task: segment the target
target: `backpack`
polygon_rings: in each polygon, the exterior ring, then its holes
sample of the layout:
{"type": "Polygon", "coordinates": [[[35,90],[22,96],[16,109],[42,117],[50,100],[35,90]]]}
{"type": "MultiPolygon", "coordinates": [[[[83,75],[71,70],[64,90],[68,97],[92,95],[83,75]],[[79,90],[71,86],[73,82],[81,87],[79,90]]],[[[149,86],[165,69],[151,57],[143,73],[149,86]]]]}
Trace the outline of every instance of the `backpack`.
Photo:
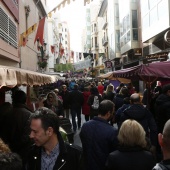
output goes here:
{"type": "Polygon", "coordinates": [[[94,96],[93,104],[90,106],[95,110],[97,110],[99,107],[99,100],[98,96],[94,96]]]}

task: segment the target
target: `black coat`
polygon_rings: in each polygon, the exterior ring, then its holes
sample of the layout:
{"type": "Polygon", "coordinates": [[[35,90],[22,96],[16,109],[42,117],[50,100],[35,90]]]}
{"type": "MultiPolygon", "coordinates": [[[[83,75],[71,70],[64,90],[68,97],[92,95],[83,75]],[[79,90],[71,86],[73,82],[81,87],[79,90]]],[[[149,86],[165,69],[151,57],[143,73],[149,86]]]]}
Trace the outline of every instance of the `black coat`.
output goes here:
{"type": "Polygon", "coordinates": [[[156,100],[155,108],[156,116],[156,121],[158,128],[158,132],[161,133],[162,133],[163,129],[164,126],[167,120],[170,119],[170,96],[163,94],[161,94],[156,100]]]}
{"type": "Polygon", "coordinates": [[[152,170],[156,163],[153,156],[150,152],[146,151],[143,149],[139,147],[120,147],[119,149],[111,153],[110,154],[106,162],[106,169],[109,170],[152,170]]]}
{"type": "Polygon", "coordinates": [[[73,109],[77,108],[81,108],[83,104],[84,100],[83,93],[78,90],[72,90],[74,91],[70,92],[69,97],[70,108],[73,109]]]}
{"type": "Polygon", "coordinates": [[[120,121],[122,124],[125,120],[130,119],[136,120],[137,122],[141,124],[144,129],[146,133],[146,136],[150,138],[152,145],[156,146],[157,144],[157,128],[156,123],[151,112],[147,109],[145,108],[140,104],[133,104],[123,111],[122,115],[121,116],[120,121]]]}
{"type": "Polygon", "coordinates": [[[62,97],[63,101],[63,108],[65,109],[69,109],[69,94],[70,94],[68,90],[64,91],[66,92],[63,91],[58,94],[62,97]]]}
{"type": "Polygon", "coordinates": [[[12,151],[17,153],[21,156],[24,161],[26,156],[27,158],[27,152],[29,147],[33,144],[29,136],[30,135],[30,131],[29,120],[30,116],[33,114],[25,104],[15,104],[13,107],[12,115],[10,119],[12,119],[13,120],[11,124],[9,125],[11,128],[9,145],[12,151]]]}
{"type": "MultiPolygon", "coordinates": [[[[64,143],[60,134],[59,139],[59,148],[60,152],[55,164],[53,168],[53,170],[82,170],[83,165],[82,164],[82,151],[81,147],[66,143],[64,143]]],[[[34,144],[30,150],[27,162],[24,166],[24,169],[27,170],[41,170],[41,153],[42,147],[38,147],[35,145],[34,144]]]]}

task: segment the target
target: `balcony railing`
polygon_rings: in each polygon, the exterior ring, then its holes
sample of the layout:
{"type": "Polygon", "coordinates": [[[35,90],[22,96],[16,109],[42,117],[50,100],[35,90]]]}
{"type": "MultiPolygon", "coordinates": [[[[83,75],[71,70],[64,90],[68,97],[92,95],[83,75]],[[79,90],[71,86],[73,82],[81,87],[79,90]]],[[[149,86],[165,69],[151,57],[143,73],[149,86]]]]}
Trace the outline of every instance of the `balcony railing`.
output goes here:
{"type": "Polygon", "coordinates": [[[105,36],[102,40],[102,45],[105,46],[108,44],[108,38],[106,37],[105,36]]]}

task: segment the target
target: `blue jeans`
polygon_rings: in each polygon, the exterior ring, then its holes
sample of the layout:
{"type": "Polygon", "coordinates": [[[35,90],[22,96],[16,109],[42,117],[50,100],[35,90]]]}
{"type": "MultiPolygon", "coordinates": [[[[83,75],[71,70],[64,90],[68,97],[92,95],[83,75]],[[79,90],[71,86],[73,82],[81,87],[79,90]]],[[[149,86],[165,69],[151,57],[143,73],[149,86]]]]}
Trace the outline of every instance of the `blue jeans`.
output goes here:
{"type": "Polygon", "coordinates": [[[81,108],[71,108],[71,112],[72,120],[73,129],[75,132],[77,128],[77,124],[79,129],[81,126],[81,108]],[[75,119],[77,115],[77,119],[78,121],[76,125],[76,120],[75,119]]]}

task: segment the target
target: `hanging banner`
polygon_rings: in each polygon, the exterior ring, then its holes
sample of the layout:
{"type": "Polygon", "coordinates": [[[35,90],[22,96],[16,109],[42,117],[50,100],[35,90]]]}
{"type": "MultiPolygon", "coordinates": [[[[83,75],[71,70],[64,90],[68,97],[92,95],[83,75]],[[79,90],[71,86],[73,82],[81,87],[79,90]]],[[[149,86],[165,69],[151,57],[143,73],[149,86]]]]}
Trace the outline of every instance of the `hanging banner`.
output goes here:
{"type": "Polygon", "coordinates": [[[38,38],[40,40],[38,41],[42,44],[40,45],[43,45],[43,41],[44,27],[45,21],[45,17],[43,18],[39,21],[39,23],[36,35],[34,42],[34,45],[38,38]]]}
{"type": "Polygon", "coordinates": [[[75,64],[74,65],[75,70],[77,71],[78,70],[85,69],[91,67],[91,60],[90,59],[88,60],[82,61],[75,64]]]}

